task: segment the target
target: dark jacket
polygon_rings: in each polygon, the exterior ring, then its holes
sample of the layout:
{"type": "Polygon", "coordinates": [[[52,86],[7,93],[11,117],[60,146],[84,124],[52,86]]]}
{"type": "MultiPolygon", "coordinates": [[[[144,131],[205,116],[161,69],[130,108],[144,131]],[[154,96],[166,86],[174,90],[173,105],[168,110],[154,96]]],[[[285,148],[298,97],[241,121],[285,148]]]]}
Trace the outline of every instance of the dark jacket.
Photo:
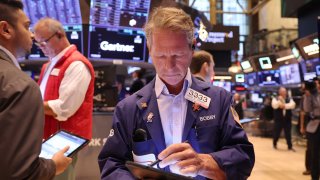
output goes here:
{"type": "Polygon", "coordinates": [[[0,152],[1,156],[0,165],[0,179],[27,179],[38,180],[52,179],[55,174],[55,165],[53,161],[41,158],[39,156],[41,148],[44,122],[44,113],[42,99],[38,85],[27,75],[16,67],[7,55],[0,49],[0,133],[0,152]]]}

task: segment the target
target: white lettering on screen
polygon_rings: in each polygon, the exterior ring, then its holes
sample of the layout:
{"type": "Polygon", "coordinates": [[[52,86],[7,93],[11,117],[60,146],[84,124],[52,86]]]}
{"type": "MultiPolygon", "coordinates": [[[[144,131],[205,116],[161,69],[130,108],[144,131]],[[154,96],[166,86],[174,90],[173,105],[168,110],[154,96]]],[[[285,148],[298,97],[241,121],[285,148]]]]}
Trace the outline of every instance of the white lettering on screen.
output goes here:
{"type": "Polygon", "coordinates": [[[115,44],[111,44],[107,41],[102,41],[100,45],[100,48],[105,51],[110,51],[127,52],[134,52],[134,46],[132,45],[125,45],[117,43],[115,44]]]}

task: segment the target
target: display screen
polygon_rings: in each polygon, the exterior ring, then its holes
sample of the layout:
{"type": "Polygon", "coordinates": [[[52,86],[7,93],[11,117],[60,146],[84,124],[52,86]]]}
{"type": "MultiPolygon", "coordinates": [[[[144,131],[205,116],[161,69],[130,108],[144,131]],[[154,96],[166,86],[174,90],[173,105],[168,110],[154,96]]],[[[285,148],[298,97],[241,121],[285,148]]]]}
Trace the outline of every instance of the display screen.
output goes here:
{"type": "Polygon", "coordinates": [[[113,59],[129,60],[144,61],[146,58],[146,39],[142,28],[147,21],[151,0],[141,0],[137,1],[129,0],[121,0],[117,1],[109,0],[92,0],[90,7],[90,17],[89,38],[88,57],[93,60],[115,60],[113,59]]]}
{"type": "Polygon", "coordinates": [[[314,77],[319,76],[320,76],[320,63],[319,58],[315,58],[313,59],[305,61],[306,60],[304,60],[300,62],[301,67],[304,79],[304,81],[312,80],[314,77]]]}
{"type": "Polygon", "coordinates": [[[245,79],[244,74],[236,74],[235,77],[235,81],[238,83],[244,83],[245,81],[245,79]]]}
{"type": "Polygon", "coordinates": [[[266,56],[262,56],[254,57],[254,59],[253,60],[258,71],[273,70],[277,69],[278,68],[276,64],[276,56],[274,55],[270,55],[266,56]]]}
{"type": "Polygon", "coordinates": [[[260,97],[259,93],[251,93],[251,97],[250,100],[255,103],[263,103],[263,99],[264,98],[260,97]]]}
{"type": "Polygon", "coordinates": [[[317,33],[315,33],[297,40],[295,43],[297,47],[298,48],[301,55],[304,60],[310,60],[315,58],[319,58],[319,41],[317,33]]]}
{"type": "Polygon", "coordinates": [[[241,69],[242,67],[243,72],[248,73],[253,71],[253,68],[249,60],[245,60],[240,63],[241,65],[241,69]]]}
{"type": "Polygon", "coordinates": [[[231,92],[231,82],[227,81],[214,81],[212,82],[214,86],[216,86],[221,87],[230,92],[231,92]]]}
{"type": "Polygon", "coordinates": [[[258,85],[258,81],[257,74],[255,72],[251,73],[245,74],[245,83],[249,86],[253,86],[258,85]]]}
{"type": "Polygon", "coordinates": [[[297,64],[291,64],[289,65],[281,66],[280,69],[281,83],[285,85],[288,84],[292,84],[301,83],[301,79],[299,71],[299,65],[297,64]]]}
{"type": "MultiPolygon", "coordinates": [[[[32,27],[42,18],[46,17],[50,17],[57,20],[62,24],[65,31],[68,39],[70,43],[76,45],[78,50],[83,53],[83,35],[82,20],[80,8],[80,4],[79,0],[40,0],[42,1],[36,0],[23,0],[24,7],[24,11],[31,21],[30,27],[32,27]]],[[[39,60],[48,59],[42,52],[40,48],[33,44],[31,52],[26,58],[30,60],[39,60]]]]}
{"type": "Polygon", "coordinates": [[[268,71],[264,71],[258,72],[259,81],[259,85],[262,86],[276,85],[280,85],[280,74],[279,70],[272,70],[268,71]]]}
{"type": "Polygon", "coordinates": [[[55,134],[48,139],[42,143],[41,152],[39,156],[47,159],[51,159],[54,154],[65,147],[68,146],[70,147],[66,153],[64,153],[64,155],[69,157],[75,152],[81,148],[87,143],[88,143],[88,140],[72,134],[70,134],[67,132],[63,131],[59,131],[59,132],[55,134]]]}

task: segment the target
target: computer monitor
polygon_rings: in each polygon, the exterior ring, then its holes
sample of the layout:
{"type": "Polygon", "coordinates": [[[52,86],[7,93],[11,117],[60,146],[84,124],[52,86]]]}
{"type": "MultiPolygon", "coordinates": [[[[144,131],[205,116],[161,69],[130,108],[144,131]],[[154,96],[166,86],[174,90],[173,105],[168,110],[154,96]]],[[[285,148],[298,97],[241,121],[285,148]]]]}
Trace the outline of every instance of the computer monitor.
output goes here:
{"type": "Polygon", "coordinates": [[[238,83],[244,83],[245,81],[245,75],[243,74],[235,74],[235,82],[238,83]]]}
{"type": "Polygon", "coordinates": [[[139,3],[135,1],[129,1],[125,0],[113,1],[109,3],[102,3],[98,0],[92,0],[90,6],[90,23],[88,39],[89,37],[88,56],[90,60],[113,60],[118,59],[123,60],[144,61],[147,59],[146,54],[147,48],[145,35],[142,29],[148,18],[151,0],[146,0],[139,3]]]}
{"type": "Polygon", "coordinates": [[[299,64],[288,64],[290,65],[281,66],[280,69],[281,82],[283,85],[292,84],[296,84],[301,83],[301,79],[299,69],[299,64]]]}
{"type": "Polygon", "coordinates": [[[249,86],[253,86],[258,85],[259,81],[258,83],[257,73],[256,72],[252,72],[252,73],[245,74],[245,83],[249,86]]]}
{"type": "Polygon", "coordinates": [[[313,79],[315,77],[320,76],[320,63],[319,58],[313,58],[315,59],[308,60],[304,60],[300,62],[299,61],[301,68],[304,79],[304,81],[308,81],[313,79]]]}
{"type": "Polygon", "coordinates": [[[272,70],[268,71],[264,71],[258,72],[259,82],[259,86],[276,86],[281,84],[280,81],[280,71],[278,70],[272,70]]]}
{"type": "MultiPolygon", "coordinates": [[[[36,0],[22,0],[24,7],[24,11],[31,21],[30,27],[32,27],[42,18],[46,17],[50,17],[57,20],[61,22],[68,38],[71,44],[75,44],[80,52],[83,52],[83,35],[82,20],[80,8],[80,4],[79,0],[40,0],[42,1],[36,0]]],[[[43,60],[47,58],[37,46],[33,45],[31,52],[26,58],[30,60],[43,60]]]]}
{"type": "Polygon", "coordinates": [[[248,73],[252,72],[253,70],[253,68],[251,62],[249,60],[245,60],[240,63],[240,64],[243,71],[243,72],[248,73]]]}
{"type": "Polygon", "coordinates": [[[268,55],[262,56],[258,56],[252,58],[254,59],[252,60],[255,64],[255,66],[257,69],[257,71],[261,71],[272,70],[278,69],[278,65],[276,63],[276,55],[272,54],[268,55]]]}

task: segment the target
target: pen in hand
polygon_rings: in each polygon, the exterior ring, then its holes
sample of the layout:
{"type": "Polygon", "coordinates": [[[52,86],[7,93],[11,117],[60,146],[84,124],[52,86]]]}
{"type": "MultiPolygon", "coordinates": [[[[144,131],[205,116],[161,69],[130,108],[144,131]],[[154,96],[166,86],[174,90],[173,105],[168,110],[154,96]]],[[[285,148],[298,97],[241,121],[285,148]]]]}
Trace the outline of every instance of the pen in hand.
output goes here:
{"type": "MultiPolygon", "coordinates": [[[[149,166],[153,167],[155,165],[161,162],[163,160],[158,159],[154,161],[147,166],[149,166]]],[[[185,141],[181,143],[188,143],[188,140],[185,141]]]]}

